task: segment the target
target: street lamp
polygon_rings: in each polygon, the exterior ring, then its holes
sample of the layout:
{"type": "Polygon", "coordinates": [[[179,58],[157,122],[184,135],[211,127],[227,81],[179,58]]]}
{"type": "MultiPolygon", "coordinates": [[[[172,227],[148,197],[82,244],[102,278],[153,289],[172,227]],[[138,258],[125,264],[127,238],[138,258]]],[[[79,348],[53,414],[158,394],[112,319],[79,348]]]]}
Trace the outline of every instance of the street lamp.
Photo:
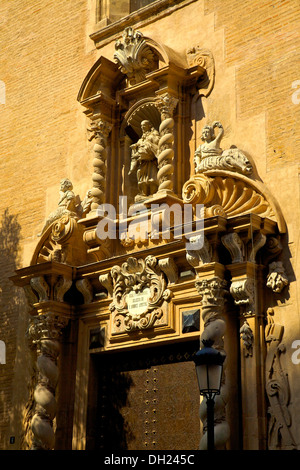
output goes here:
{"type": "Polygon", "coordinates": [[[222,375],[223,363],[226,356],[212,347],[214,340],[202,340],[204,347],[197,352],[194,356],[194,360],[196,369],[198,383],[200,394],[206,398],[207,412],[207,450],[214,450],[214,400],[215,396],[220,394],[221,381],[222,375]]]}

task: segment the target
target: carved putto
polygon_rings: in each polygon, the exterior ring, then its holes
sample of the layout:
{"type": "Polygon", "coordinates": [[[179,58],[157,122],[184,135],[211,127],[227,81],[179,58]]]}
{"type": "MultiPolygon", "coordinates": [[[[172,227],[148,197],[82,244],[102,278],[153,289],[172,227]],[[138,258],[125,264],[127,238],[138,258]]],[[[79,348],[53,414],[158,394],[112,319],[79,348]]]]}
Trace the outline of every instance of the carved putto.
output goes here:
{"type": "Polygon", "coordinates": [[[195,152],[194,156],[195,172],[197,173],[201,173],[207,170],[216,169],[220,169],[234,171],[247,175],[251,174],[253,169],[251,164],[247,157],[238,149],[233,147],[223,151],[220,145],[221,140],[224,134],[224,130],[222,124],[216,120],[211,126],[207,125],[202,129],[202,140],[205,142],[199,146],[195,152]],[[215,136],[215,128],[219,128],[219,132],[215,136]]]}
{"type": "Polygon", "coordinates": [[[169,300],[171,296],[171,292],[167,288],[166,280],[157,260],[154,256],[148,255],[145,260],[129,257],[127,261],[120,266],[114,266],[110,272],[113,283],[113,301],[110,306],[111,311],[115,314],[114,319],[114,323],[118,328],[122,323],[125,331],[142,330],[154,326],[155,322],[163,316],[162,304],[164,300],[169,300]]]}
{"type": "Polygon", "coordinates": [[[155,68],[156,60],[156,56],[152,49],[148,45],[141,32],[133,30],[131,27],[126,27],[122,36],[122,40],[117,40],[115,46],[115,51],[114,58],[117,64],[119,64],[121,72],[127,75],[130,85],[133,85],[144,80],[147,73],[151,71],[155,68]]]}

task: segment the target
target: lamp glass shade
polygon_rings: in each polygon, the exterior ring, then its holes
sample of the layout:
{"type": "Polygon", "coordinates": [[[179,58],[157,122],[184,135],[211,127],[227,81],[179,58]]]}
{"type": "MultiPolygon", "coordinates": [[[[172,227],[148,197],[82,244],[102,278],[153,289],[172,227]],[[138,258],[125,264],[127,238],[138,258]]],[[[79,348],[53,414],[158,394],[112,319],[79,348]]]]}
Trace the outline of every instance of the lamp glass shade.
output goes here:
{"type": "Polygon", "coordinates": [[[196,370],[198,382],[199,390],[201,395],[208,395],[212,394],[215,395],[220,393],[222,370],[223,369],[222,365],[208,364],[202,364],[196,366],[196,370]]]}

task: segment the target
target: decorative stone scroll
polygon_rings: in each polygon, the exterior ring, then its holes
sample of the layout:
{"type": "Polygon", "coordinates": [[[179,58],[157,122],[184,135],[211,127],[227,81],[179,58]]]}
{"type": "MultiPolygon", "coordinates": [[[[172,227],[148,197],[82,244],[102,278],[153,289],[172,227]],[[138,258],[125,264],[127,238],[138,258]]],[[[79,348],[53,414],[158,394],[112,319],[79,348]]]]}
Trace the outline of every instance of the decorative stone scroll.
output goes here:
{"type": "Polygon", "coordinates": [[[167,284],[163,273],[156,258],[150,255],[144,260],[131,257],[121,266],[114,266],[110,272],[113,282],[113,299],[110,308],[114,315],[114,323],[118,328],[124,320],[124,332],[130,332],[136,330],[142,330],[153,327],[157,321],[163,316],[162,303],[171,299],[171,291],[167,288],[167,284]]]}
{"type": "Polygon", "coordinates": [[[197,89],[197,92],[192,100],[195,101],[202,95],[207,97],[210,93],[214,85],[215,69],[214,59],[212,53],[208,50],[203,48],[199,45],[197,45],[192,47],[187,50],[187,59],[189,67],[200,66],[205,69],[205,74],[199,78],[196,85],[197,89]]]}
{"type": "Polygon", "coordinates": [[[148,44],[141,32],[135,30],[131,27],[124,28],[124,31],[121,40],[117,40],[115,44],[115,49],[114,58],[117,64],[119,65],[121,72],[127,75],[130,86],[142,81],[145,80],[147,73],[155,69],[158,60],[156,54],[148,44]]]}
{"type": "Polygon", "coordinates": [[[271,204],[267,201],[260,188],[248,178],[241,175],[237,177],[231,177],[232,173],[221,172],[221,170],[216,170],[213,176],[210,171],[205,174],[197,174],[183,185],[182,195],[184,203],[197,204],[204,204],[205,208],[205,217],[220,216],[227,218],[249,213],[253,213],[263,217],[275,219],[276,215],[271,204]]]}
{"type": "Polygon", "coordinates": [[[94,153],[93,167],[94,169],[92,178],[93,182],[93,187],[91,190],[91,195],[92,199],[91,208],[92,211],[97,209],[99,205],[104,203],[106,184],[106,166],[107,154],[106,149],[107,143],[107,139],[112,128],[112,125],[101,119],[93,121],[88,129],[90,133],[89,140],[95,140],[94,149],[93,147],[94,153]]]}

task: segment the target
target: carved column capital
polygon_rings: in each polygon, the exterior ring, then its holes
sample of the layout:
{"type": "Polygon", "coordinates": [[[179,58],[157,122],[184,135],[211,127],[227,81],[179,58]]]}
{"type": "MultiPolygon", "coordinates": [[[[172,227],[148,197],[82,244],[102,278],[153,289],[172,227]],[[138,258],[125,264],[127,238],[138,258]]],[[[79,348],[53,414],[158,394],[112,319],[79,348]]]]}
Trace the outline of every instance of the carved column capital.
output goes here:
{"type": "Polygon", "coordinates": [[[56,314],[52,312],[48,312],[31,318],[30,323],[28,330],[28,337],[30,341],[34,344],[38,346],[42,340],[55,340],[57,341],[61,339],[63,329],[68,325],[69,319],[56,314]]]}
{"type": "MultiPolygon", "coordinates": [[[[218,277],[214,277],[210,279],[196,279],[195,283],[198,293],[202,296],[201,303],[202,309],[206,309],[211,312],[214,316],[221,314],[224,306],[224,297],[226,292],[225,288],[228,282],[218,277]]],[[[205,320],[206,323],[209,320],[205,320]]]]}
{"type": "Polygon", "coordinates": [[[162,121],[173,116],[174,111],[177,105],[179,100],[168,93],[160,94],[155,104],[159,111],[160,112],[162,121]]]}

